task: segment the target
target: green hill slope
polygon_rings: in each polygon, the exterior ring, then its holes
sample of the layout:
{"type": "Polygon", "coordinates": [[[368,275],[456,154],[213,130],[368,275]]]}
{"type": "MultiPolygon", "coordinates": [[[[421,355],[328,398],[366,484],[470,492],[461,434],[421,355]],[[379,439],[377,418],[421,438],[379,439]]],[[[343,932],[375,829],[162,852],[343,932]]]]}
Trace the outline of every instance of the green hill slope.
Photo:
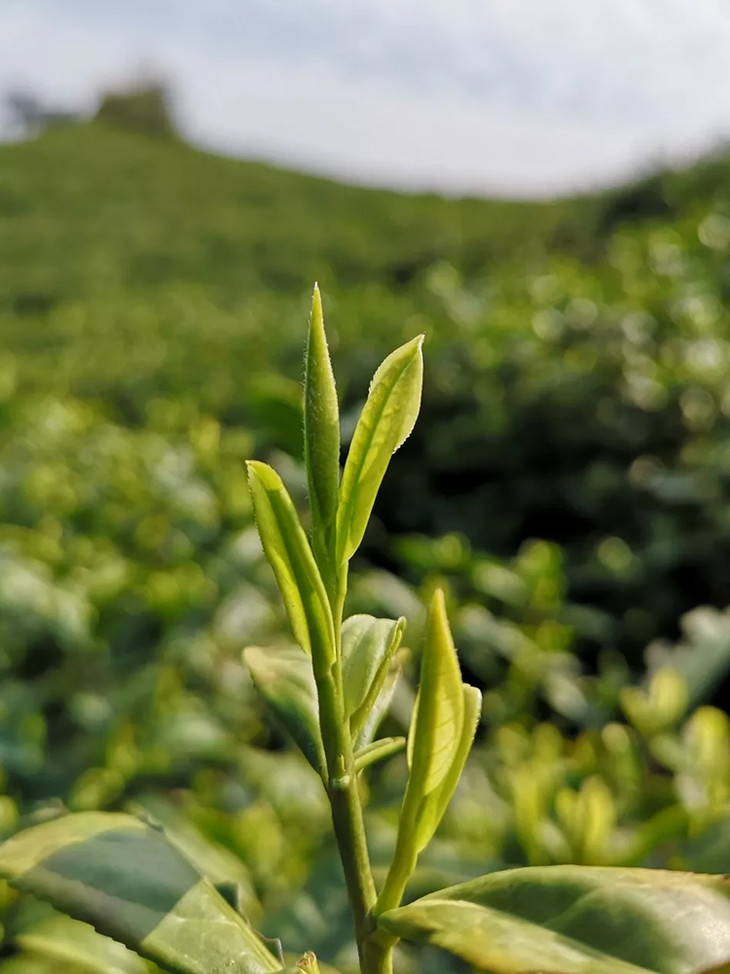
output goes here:
{"type": "MultiPolygon", "coordinates": [[[[387,350],[421,330],[428,336],[428,364],[422,422],[397,458],[364,553],[389,566],[410,558],[395,539],[405,532],[461,532],[479,547],[507,557],[531,537],[544,537],[564,547],[569,598],[591,609],[574,623],[585,652],[613,646],[635,654],[656,634],[674,634],[680,613],[703,601],[723,605],[730,590],[730,524],[726,516],[725,440],[729,431],[725,378],[730,361],[730,320],[725,308],[730,291],[730,173],[723,157],[594,197],[541,204],[452,199],[366,190],[256,164],[213,157],[174,140],[149,138],[96,125],[52,131],[32,142],[0,147],[0,320],[6,381],[20,403],[26,394],[83,397],[126,426],[183,432],[204,417],[252,432],[247,448],[261,454],[276,449],[299,453],[301,429],[298,380],[309,290],[315,278],[323,285],[346,427],[376,364],[387,350]]],[[[455,577],[454,584],[471,593],[473,580],[455,577]]]]}

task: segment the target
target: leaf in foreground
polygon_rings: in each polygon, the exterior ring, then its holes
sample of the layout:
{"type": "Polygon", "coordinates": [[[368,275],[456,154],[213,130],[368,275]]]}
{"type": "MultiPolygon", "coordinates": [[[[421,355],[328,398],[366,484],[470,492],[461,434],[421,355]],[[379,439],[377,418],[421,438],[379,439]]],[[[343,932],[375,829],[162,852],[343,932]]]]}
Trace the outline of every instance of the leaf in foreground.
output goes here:
{"type": "Polygon", "coordinates": [[[602,867],[554,866],[501,871],[430,895],[408,905],[382,914],[378,921],[387,930],[405,939],[430,943],[454,953],[478,969],[498,974],[683,974],[709,974],[730,965],[730,882],[725,877],[656,870],[602,867]]]}
{"type": "Polygon", "coordinates": [[[90,812],[66,816],[29,828],[0,846],[0,873],[14,886],[43,899],[74,918],[91,924],[98,930],[177,974],[264,974],[280,970],[281,964],[268,952],[253,930],[159,831],[128,815],[90,812]]]}

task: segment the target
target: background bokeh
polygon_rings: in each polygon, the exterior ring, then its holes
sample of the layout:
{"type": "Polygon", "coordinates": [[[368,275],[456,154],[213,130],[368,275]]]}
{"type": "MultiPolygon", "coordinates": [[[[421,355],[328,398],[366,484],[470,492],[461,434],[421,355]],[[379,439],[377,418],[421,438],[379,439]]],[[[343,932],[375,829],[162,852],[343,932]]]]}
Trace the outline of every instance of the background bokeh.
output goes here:
{"type": "MultiPolygon", "coordinates": [[[[128,6],[69,4],[66,11],[30,0],[4,6],[4,143],[0,145],[0,834],[60,809],[128,809],[160,823],[215,882],[237,883],[251,921],[294,953],[310,948],[343,971],[354,962],[345,898],[318,780],[262,710],[240,656],[245,645],[286,644],[291,638],[253,523],[242,461],[255,455],[274,464],[305,511],[300,378],[311,283],[320,281],[341,401],[345,450],[373,371],[387,351],[421,331],[426,334],[424,401],[418,426],[393,461],[354,570],[348,609],[407,619],[411,658],[385,729],[400,734],[410,719],[425,600],[437,583],[445,588],[465,676],[485,690],[483,721],[462,786],[410,889],[413,895],[503,866],[566,862],[665,866],[715,872],[730,870],[730,723],[724,705],[730,670],[730,164],[722,146],[730,94],[717,69],[730,46],[730,12],[721,4],[637,3],[617,6],[614,27],[600,43],[573,3],[549,4],[542,47],[521,20],[497,15],[498,5],[424,5],[420,34],[410,4],[389,19],[374,5],[310,4],[319,31],[288,5],[245,4],[248,21],[221,4],[128,6]],[[243,79],[269,80],[272,139],[256,141],[250,104],[232,80],[215,113],[190,95],[212,49],[228,72],[238,51],[243,79]],[[359,167],[332,148],[350,132],[319,87],[334,77],[343,107],[373,137],[359,167]],[[598,148],[616,131],[630,148],[600,167],[598,148]],[[436,27],[444,38],[428,90],[421,84],[436,27]],[[455,126],[451,155],[427,154],[446,124],[455,126]],[[625,58],[610,68],[592,58],[602,43],[625,58]],[[471,50],[468,98],[462,54],[469,37],[491,41],[471,50]],[[479,116],[478,140],[458,142],[458,126],[479,116]],[[291,123],[316,107],[322,97],[319,128],[291,123]],[[282,154],[314,175],[271,165],[282,154]],[[416,151],[388,157],[388,142],[416,151]],[[93,56],[72,45],[83,35],[93,56]]],[[[79,925],[0,886],[0,974],[140,972],[151,966],[79,925]]],[[[381,872],[393,843],[406,763],[398,757],[373,771],[367,821],[374,861],[381,872]]],[[[438,954],[403,953],[403,971],[460,971],[438,954]]]]}

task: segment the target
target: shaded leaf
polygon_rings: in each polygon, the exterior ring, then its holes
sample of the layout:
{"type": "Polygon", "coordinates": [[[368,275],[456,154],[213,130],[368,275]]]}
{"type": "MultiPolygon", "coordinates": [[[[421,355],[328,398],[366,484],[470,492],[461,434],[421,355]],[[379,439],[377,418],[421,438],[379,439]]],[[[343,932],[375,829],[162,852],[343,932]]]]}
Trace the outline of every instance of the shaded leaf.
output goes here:
{"type": "Polygon", "coordinates": [[[367,719],[383,688],[394,655],[400,644],[406,623],[404,617],[398,620],[378,619],[369,615],[362,614],[350,617],[343,623],[341,641],[342,671],[346,712],[350,719],[351,732],[356,736],[367,719]]]}
{"type": "Polygon", "coordinates": [[[500,871],[438,892],[380,916],[378,923],[393,934],[408,939],[433,944],[456,954],[479,969],[498,974],[651,974],[705,974],[730,963],[730,883],[725,877],[675,873],[669,871],[604,867],[551,866],[500,871]]]}
{"type": "Polygon", "coordinates": [[[90,923],[95,929],[178,974],[264,974],[281,968],[249,926],[161,833],[128,815],[90,812],[55,819],[22,831],[0,847],[0,873],[16,887],[40,897],[76,919],[90,923]]]}
{"type": "Polygon", "coordinates": [[[338,502],[340,437],[339,412],[336,388],[324,327],[320,289],[315,285],[313,296],[305,362],[304,397],[304,455],[307,474],[311,509],[313,547],[321,565],[327,565],[330,571],[335,571],[332,564],[335,522],[338,502]]]}
{"type": "Polygon", "coordinates": [[[311,661],[298,650],[278,650],[249,647],[243,652],[244,660],[250,671],[254,683],[278,722],[291,736],[314,769],[320,774],[324,773],[326,763],[319,725],[317,694],[311,661]]]}
{"type": "Polygon", "coordinates": [[[369,395],[356,426],[342,477],[337,515],[337,556],[340,563],[350,558],[361,544],[377,493],[392,455],[411,433],[420,408],[423,373],[422,348],[423,336],[418,336],[390,354],[376,371],[370,387],[369,395]]]}
{"type": "Polygon", "coordinates": [[[296,640],[310,657],[314,651],[320,660],[334,661],[335,644],[334,629],[328,597],[308,541],[289,495],[279,475],[268,465],[257,461],[247,461],[249,481],[257,524],[264,551],[276,577],[296,640]]]}

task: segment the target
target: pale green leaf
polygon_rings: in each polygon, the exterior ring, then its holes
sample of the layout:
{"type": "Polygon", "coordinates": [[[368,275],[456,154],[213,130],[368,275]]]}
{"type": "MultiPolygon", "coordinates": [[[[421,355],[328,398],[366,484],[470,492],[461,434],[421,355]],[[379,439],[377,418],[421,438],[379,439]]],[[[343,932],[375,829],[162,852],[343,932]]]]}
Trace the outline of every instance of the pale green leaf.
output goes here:
{"type": "Polygon", "coordinates": [[[310,656],[314,653],[324,664],[334,661],[335,643],[333,620],[327,594],[308,541],[290,497],[279,475],[268,465],[258,461],[248,461],[249,481],[257,524],[264,551],[275,574],[288,614],[295,639],[310,656]]]}
{"type": "Polygon", "coordinates": [[[357,424],[349,450],[340,487],[337,517],[337,556],[340,563],[350,558],[360,545],[380,486],[392,455],[412,432],[420,407],[423,373],[422,348],[423,336],[419,336],[396,350],[385,359],[374,375],[367,400],[357,424]]]}
{"type": "Polygon", "coordinates": [[[424,798],[416,816],[415,844],[417,852],[421,852],[429,843],[442,819],[459,781],[471,748],[481,713],[481,692],[473,687],[463,684],[464,718],[460,740],[450,767],[439,785],[424,798]]]}
{"type": "Polygon", "coordinates": [[[377,762],[385,759],[399,752],[405,747],[406,741],[404,737],[391,737],[381,739],[370,744],[355,752],[354,758],[356,771],[359,772],[363,770],[367,767],[377,762]]]}
{"type": "Polygon", "coordinates": [[[346,712],[349,717],[353,736],[357,735],[373,708],[383,688],[393,658],[400,644],[406,623],[404,617],[398,620],[382,619],[363,614],[349,617],[342,626],[341,644],[342,670],[346,712]]]}
{"type": "Polygon", "coordinates": [[[456,954],[474,967],[495,974],[707,974],[730,964],[730,882],[725,877],[676,873],[670,871],[603,867],[554,866],[504,870],[436,893],[380,915],[378,923],[389,932],[409,940],[430,943],[456,954]]]}
{"type": "Polygon", "coordinates": [[[291,736],[314,769],[322,776],[326,767],[325,757],[319,725],[317,691],[310,659],[296,649],[288,650],[278,650],[249,647],[244,652],[244,659],[250,671],[254,684],[263,697],[277,721],[291,736]]]}
{"type": "Polygon", "coordinates": [[[396,654],[389,666],[380,692],[354,739],[355,746],[359,749],[364,748],[372,742],[380,724],[384,718],[390,706],[404,662],[409,655],[407,650],[401,649],[396,654]]]}
{"type": "Polygon", "coordinates": [[[443,592],[439,588],[434,593],[429,611],[421,669],[419,689],[408,739],[408,752],[410,769],[408,790],[413,796],[424,797],[434,790],[448,773],[460,744],[464,721],[464,697],[458,660],[447,617],[443,592]]]}
{"type": "Polygon", "coordinates": [[[152,969],[152,965],[120,943],[97,933],[90,925],[60,914],[53,912],[27,927],[12,937],[13,946],[49,961],[49,970],[59,971],[77,967],[89,974],[108,974],[113,971],[117,974],[148,974],[152,969]]]}
{"type": "Polygon", "coordinates": [[[129,815],[91,812],[64,816],[20,832],[0,847],[0,873],[14,886],[50,902],[53,906],[178,974],[264,974],[278,970],[281,966],[244,921],[161,833],[129,815]]]}
{"type": "Polygon", "coordinates": [[[304,397],[304,431],[305,457],[311,510],[313,546],[321,565],[327,565],[329,570],[335,570],[332,564],[335,522],[338,502],[340,435],[338,399],[324,327],[320,289],[315,285],[313,296],[305,362],[304,397]]]}

